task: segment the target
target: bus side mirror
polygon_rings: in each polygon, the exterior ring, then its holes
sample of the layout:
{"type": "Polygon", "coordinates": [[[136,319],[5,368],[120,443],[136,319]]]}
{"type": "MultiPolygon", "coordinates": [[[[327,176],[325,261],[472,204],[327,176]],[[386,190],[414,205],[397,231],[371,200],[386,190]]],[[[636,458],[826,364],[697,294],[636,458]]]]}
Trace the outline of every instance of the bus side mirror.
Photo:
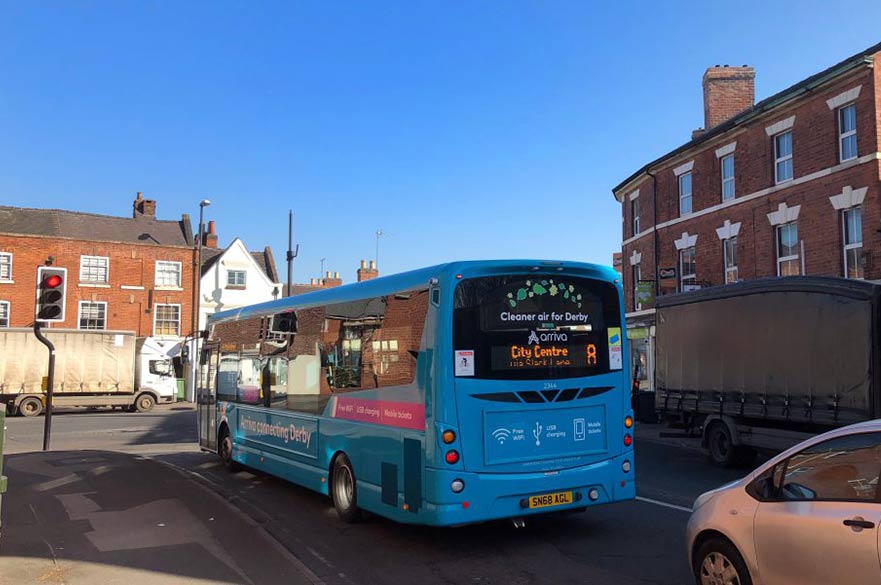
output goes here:
{"type": "Polygon", "coordinates": [[[272,316],[272,320],[270,326],[270,331],[276,334],[289,335],[297,332],[297,314],[293,311],[283,313],[279,313],[272,316]]]}

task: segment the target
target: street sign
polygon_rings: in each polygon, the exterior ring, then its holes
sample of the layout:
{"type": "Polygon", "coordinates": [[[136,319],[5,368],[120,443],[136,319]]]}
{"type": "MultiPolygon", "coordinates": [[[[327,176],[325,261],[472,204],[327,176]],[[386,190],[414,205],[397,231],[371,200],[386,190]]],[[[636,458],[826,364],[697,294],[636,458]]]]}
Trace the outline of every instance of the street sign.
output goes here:
{"type": "Polygon", "coordinates": [[[650,307],[654,305],[654,281],[644,280],[640,280],[636,286],[636,298],[637,304],[644,308],[650,307]]]}
{"type": "Polygon", "coordinates": [[[677,272],[675,267],[663,267],[659,269],[659,278],[664,279],[672,279],[676,278],[676,274],[677,272]]]}

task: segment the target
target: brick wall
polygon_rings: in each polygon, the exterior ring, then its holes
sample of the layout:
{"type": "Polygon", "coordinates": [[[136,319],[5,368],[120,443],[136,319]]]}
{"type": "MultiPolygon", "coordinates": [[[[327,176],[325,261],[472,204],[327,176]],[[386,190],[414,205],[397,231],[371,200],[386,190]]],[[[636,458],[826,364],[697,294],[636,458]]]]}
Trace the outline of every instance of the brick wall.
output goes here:
{"type": "MultiPolygon", "coordinates": [[[[622,199],[624,280],[626,311],[634,311],[631,257],[634,251],[640,253],[642,279],[654,279],[654,244],[657,236],[660,267],[678,266],[678,253],[673,243],[685,232],[696,236],[696,281],[711,285],[724,284],[722,244],[716,232],[727,221],[741,224],[738,239],[738,275],[742,280],[777,275],[775,231],[767,216],[782,203],[801,206],[798,218],[798,238],[804,241],[806,274],[814,275],[844,276],[841,212],[834,209],[828,197],[841,193],[845,187],[868,188],[862,207],[863,249],[866,259],[866,278],[881,279],[881,201],[881,168],[877,159],[839,163],[837,110],[830,110],[827,100],[861,84],[862,88],[856,102],[858,157],[865,157],[881,150],[881,139],[877,130],[881,123],[881,110],[877,106],[881,84],[876,82],[877,69],[862,68],[787,104],[690,150],[652,170],[657,178],[658,221],[662,227],[633,241],[630,194],[639,188],[640,229],[644,232],[653,226],[653,182],[648,176],[617,194],[622,199]],[[764,128],[794,115],[792,130],[794,181],[775,186],[773,141],[764,128]],[[721,163],[715,150],[735,141],[735,202],[723,206],[721,199],[721,163]],[[680,220],[678,180],[672,169],[692,160],[692,214],[680,220]]],[[[674,291],[679,280],[661,280],[662,293],[674,291]]]]}
{"type": "Polygon", "coordinates": [[[24,327],[32,325],[34,320],[37,266],[43,265],[48,256],[54,256],[54,266],[68,269],[68,277],[64,323],[52,324],[59,328],[78,328],[78,301],[98,301],[107,303],[106,328],[110,330],[130,330],[141,336],[153,335],[153,303],[179,304],[181,308],[180,336],[190,333],[191,325],[193,252],[191,248],[107,242],[95,242],[31,236],[0,235],[0,252],[8,252],[13,254],[12,282],[0,282],[0,301],[10,302],[10,327],[24,327]],[[79,283],[81,255],[109,257],[108,284],[100,286],[79,283]],[[155,288],[155,264],[157,260],[181,262],[181,290],[164,290],[155,288]]]}

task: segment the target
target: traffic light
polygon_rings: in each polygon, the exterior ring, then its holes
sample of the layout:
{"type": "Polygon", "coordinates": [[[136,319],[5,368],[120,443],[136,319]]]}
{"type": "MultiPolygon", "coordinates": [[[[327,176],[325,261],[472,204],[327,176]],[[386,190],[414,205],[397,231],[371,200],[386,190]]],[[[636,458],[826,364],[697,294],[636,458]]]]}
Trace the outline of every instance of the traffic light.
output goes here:
{"type": "Polygon", "coordinates": [[[63,322],[65,317],[65,298],[67,269],[43,266],[39,266],[37,276],[36,320],[43,322],[63,322]]]}

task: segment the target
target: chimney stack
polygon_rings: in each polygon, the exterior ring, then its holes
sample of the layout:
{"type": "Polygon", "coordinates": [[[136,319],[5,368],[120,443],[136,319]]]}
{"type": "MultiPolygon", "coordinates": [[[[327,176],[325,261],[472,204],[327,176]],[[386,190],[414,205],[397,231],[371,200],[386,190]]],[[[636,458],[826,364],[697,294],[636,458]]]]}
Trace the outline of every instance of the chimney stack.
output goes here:
{"type": "Polygon", "coordinates": [[[136,197],[133,203],[133,218],[144,217],[155,219],[156,213],[156,200],[143,199],[143,193],[138,191],[136,197]]]}
{"type": "Polygon", "coordinates": [[[753,106],[755,98],[755,89],[754,85],[755,69],[746,65],[738,67],[722,66],[717,65],[706,70],[702,81],[703,89],[705,122],[703,128],[707,131],[753,106]]]}
{"type": "Polygon", "coordinates": [[[323,284],[324,288],[331,288],[339,286],[343,284],[341,279],[339,277],[339,273],[335,272],[327,271],[326,276],[323,280],[323,284]]]}
{"type": "Polygon", "coordinates": [[[218,241],[218,237],[215,230],[215,221],[211,219],[208,223],[208,230],[204,237],[204,241],[203,245],[208,248],[217,248],[218,241]]]}
{"type": "Polygon", "coordinates": [[[367,267],[367,263],[365,260],[361,260],[360,267],[357,271],[357,282],[360,282],[373,279],[378,277],[378,272],[376,268],[375,261],[371,260],[369,268],[367,267]]]}

